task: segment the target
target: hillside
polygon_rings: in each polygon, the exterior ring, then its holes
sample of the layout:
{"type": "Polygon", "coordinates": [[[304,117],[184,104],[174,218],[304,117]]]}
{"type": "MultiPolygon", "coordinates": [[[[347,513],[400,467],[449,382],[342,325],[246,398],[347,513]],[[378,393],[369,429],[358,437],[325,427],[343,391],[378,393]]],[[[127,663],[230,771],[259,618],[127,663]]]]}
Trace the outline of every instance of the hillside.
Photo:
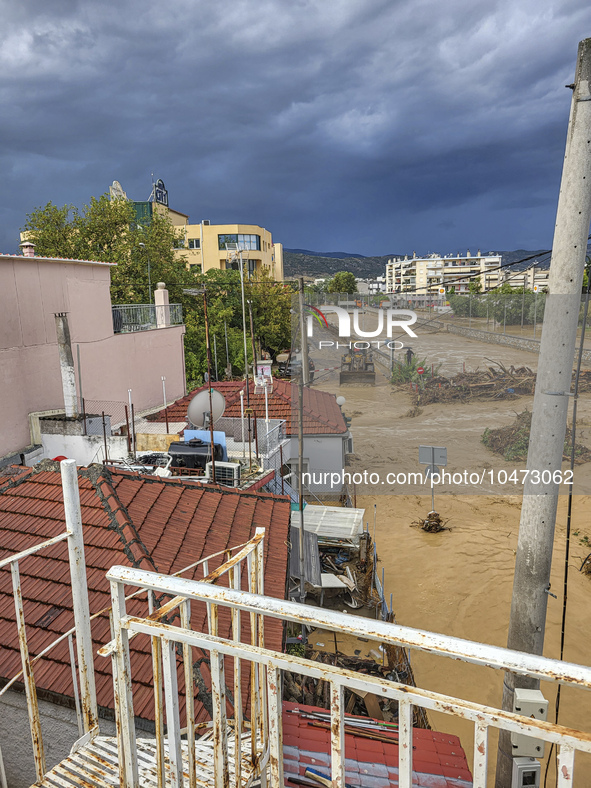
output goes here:
{"type": "MultiPolygon", "coordinates": [[[[387,261],[393,257],[404,256],[404,253],[394,253],[382,256],[366,257],[356,256],[345,253],[335,253],[331,252],[320,254],[305,250],[290,250],[284,249],[284,272],[286,277],[292,277],[303,276],[315,278],[329,277],[340,271],[349,271],[359,278],[374,278],[384,275],[387,261]]],[[[501,254],[503,264],[515,263],[533,255],[538,255],[542,260],[541,269],[549,266],[549,256],[544,254],[545,250],[531,251],[520,249],[512,251],[496,251],[491,254],[501,254]]],[[[533,260],[516,266],[516,270],[532,264],[533,260]]]]}
{"type": "Polygon", "coordinates": [[[374,278],[385,274],[386,261],[394,255],[360,258],[351,256],[340,258],[330,256],[317,256],[307,253],[291,252],[284,249],[284,273],[286,277],[306,276],[316,278],[320,278],[334,275],[337,271],[350,271],[358,278],[374,278]]]}

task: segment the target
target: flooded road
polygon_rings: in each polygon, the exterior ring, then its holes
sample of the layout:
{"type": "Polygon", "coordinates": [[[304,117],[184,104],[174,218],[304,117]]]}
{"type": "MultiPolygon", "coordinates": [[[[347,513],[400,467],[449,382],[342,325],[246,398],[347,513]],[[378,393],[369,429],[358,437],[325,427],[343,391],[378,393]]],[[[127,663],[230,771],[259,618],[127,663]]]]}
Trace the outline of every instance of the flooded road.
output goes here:
{"type": "MultiPolygon", "coordinates": [[[[393,595],[397,623],[504,647],[506,643],[521,501],[521,485],[505,487],[507,494],[494,495],[482,484],[480,494],[436,494],[435,507],[451,530],[433,535],[411,525],[431,510],[431,495],[358,495],[356,505],[364,509],[372,531],[375,505],[376,537],[381,567],[385,568],[385,592],[393,595]]],[[[507,470],[524,468],[524,463],[509,463],[480,442],[483,430],[512,423],[516,414],[532,406],[533,396],[512,400],[473,400],[466,404],[427,405],[415,419],[407,416],[411,401],[407,391],[393,392],[384,375],[378,372],[376,387],[339,386],[337,373],[317,377],[314,386],[345,397],[344,413],[352,418],[355,455],[348,471],[403,469],[419,471],[418,444],[448,447],[448,470],[476,469],[507,470]]],[[[575,468],[578,494],[574,495],[566,635],[564,660],[591,665],[591,579],[577,571],[591,548],[584,539],[591,539],[591,462],[575,468]]],[[[493,361],[536,369],[538,355],[506,347],[481,343],[442,332],[412,339],[413,351],[428,364],[440,364],[444,376],[466,369],[484,368],[493,361]]],[[[412,659],[418,686],[499,707],[502,691],[502,676],[495,671],[415,652],[412,659]]],[[[559,502],[552,574],[552,590],[559,598],[549,597],[545,655],[559,658],[567,499],[566,493],[559,502]]],[[[560,720],[561,724],[591,730],[591,693],[563,688],[560,720]]],[[[429,715],[435,728],[459,735],[468,757],[472,757],[473,726],[442,714],[429,715]]],[[[579,402],[577,441],[591,447],[591,395],[584,395],[579,402]]],[[[591,757],[577,755],[576,785],[591,785],[591,757]]],[[[554,720],[555,686],[543,683],[542,690],[550,702],[549,719],[554,720]]],[[[496,737],[491,742],[491,766],[494,771],[496,737]]],[[[317,367],[330,365],[318,362],[318,353],[313,354],[317,367]]],[[[556,784],[550,775],[548,785],[556,784]]]]}

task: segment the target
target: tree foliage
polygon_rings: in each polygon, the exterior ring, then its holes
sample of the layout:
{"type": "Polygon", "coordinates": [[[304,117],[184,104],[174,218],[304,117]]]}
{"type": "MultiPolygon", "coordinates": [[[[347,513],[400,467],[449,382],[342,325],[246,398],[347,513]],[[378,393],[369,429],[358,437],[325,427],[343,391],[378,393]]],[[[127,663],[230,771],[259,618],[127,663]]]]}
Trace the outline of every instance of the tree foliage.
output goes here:
{"type": "Polygon", "coordinates": [[[36,246],[35,253],[40,256],[59,257],[117,263],[111,270],[111,295],[113,304],[150,302],[149,279],[153,290],[159,281],[164,281],[169,289],[193,283],[194,277],[186,268],[185,259],[175,255],[174,248],[178,239],[174,228],[167,218],[155,212],[145,226],[138,226],[131,201],[123,199],[111,200],[105,193],[99,198],[92,197],[89,205],[85,205],[81,212],[71,204],[58,208],[50,202],[43,208],[38,208],[28,215],[23,231],[36,246]]]}
{"type": "Polygon", "coordinates": [[[357,293],[357,286],[354,273],[346,271],[337,272],[328,282],[326,289],[328,293],[357,293]]]}
{"type": "MultiPolygon", "coordinates": [[[[124,199],[111,200],[106,194],[92,200],[80,211],[70,204],[60,208],[50,203],[29,213],[23,230],[36,246],[36,255],[117,263],[111,270],[111,296],[113,304],[150,303],[150,279],[152,292],[159,281],[163,281],[169,290],[171,303],[182,303],[186,332],[184,343],[187,386],[191,388],[203,382],[207,366],[203,295],[186,291],[206,289],[207,294],[212,366],[215,367],[214,336],[217,353],[217,378],[223,379],[226,369],[226,333],[229,359],[234,376],[244,373],[244,343],[240,273],[233,270],[210,270],[198,276],[186,268],[185,259],[174,252],[180,238],[167,218],[155,212],[145,226],[138,225],[132,203],[124,199]]],[[[251,303],[255,336],[260,347],[273,357],[290,344],[290,318],[291,292],[283,285],[265,277],[245,282],[245,299],[251,303]]],[[[246,302],[247,355],[250,365],[252,358],[249,313],[246,302]]]]}

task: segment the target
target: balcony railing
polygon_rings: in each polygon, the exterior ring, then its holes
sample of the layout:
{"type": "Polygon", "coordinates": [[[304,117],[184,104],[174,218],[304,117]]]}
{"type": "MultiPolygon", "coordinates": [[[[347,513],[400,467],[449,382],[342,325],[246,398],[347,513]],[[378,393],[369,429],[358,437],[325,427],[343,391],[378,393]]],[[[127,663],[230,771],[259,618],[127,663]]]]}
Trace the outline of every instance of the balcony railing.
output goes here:
{"type": "MultiPolygon", "coordinates": [[[[255,774],[266,775],[272,788],[284,788],[281,698],[282,672],[289,671],[329,682],[331,707],[331,769],[334,788],[345,788],[345,753],[344,688],[397,701],[399,746],[398,783],[401,788],[411,788],[413,781],[413,706],[452,715],[474,723],[473,786],[479,788],[486,787],[489,755],[488,732],[495,728],[556,744],[558,748],[557,788],[572,788],[575,751],[591,753],[591,734],[423,689],[270,650],[265,645],[263,623],[266,616],[297,624],[351,635],[395,646],[425,651],[431,654],[587,689],[591,688],[591,668],[418,630],[262,596],[262,582],[255,593],[171,577],[127,567],[113,567],[108,574],[113,600],[121,600],[113,609],[113,640],[98,653],[112,655],[117,697],[118,728],[123,732],[120,742],[119,763],[121,786],[138,788],[137,746],[133,726],[133,702],[129,681],[132,668],[129,660],[128,639],[142,633],[161,645],[164,675],[163,685],[155,685],[155,704],[164,692],[167,713],[169,765],[157,785],[183,786],[187,767],[190,786],[196,784],[195,763],[191,763],[193,732],[191,720],[192,692],[189,680],[185,713],[180,707],[174,644],[182,644],[184,668],[190,677],[193,648],[210,654],[213,707],[213,785],[240,788],[239,756],[229,761],[229,744],[234,743],[234,753],[239,753],[243,734],[247,736],[255,774]],[[177,627],[160,622],[148,610],[144,617],[126,613],[123,588],[127,587],[175,597],[165,608],[168,613],[175,604],[181,608],[183,624],[177,627]],[[251,710],[250,724],[244,732],[240,662],[249,662],[251,710]],[[208,632],[191,628],[190,603],[205,602],[210,610],[208,632]],[[220,609],[230,608],[232,619],[232,638],[221,637],[216,629],[220,609]],[[232,727],[227,716],[227,682],[231,687],[233,673],[234,719],[232,727]],[[250,633],[244,641],[240,624],[241,615],[251,619],[250,633]],[[228,677],[224,672],[225,657],[231,657],[234,668],[228,677]],[[181,720],[186,716],[189,746],[180,739],[184,731],[181,720]]],[[[157,739],[164,737],[163,730],[157,731],[157,739]]]]}
{"type": "Polygon", "coordinates": [[[182,316],[182,304],[155,305],[151,304],[132,304],[130,305],[117,305],[112,307],[113,329],[115,334],[149,330],[176,325],[181,325],[183,321],[182,316]]]}
{"type": "MultiPolygon", "coordinates": [[[[136,788],[140,786],[245,788],[256,780],[273,788],[284,788],[281,679],[285,671],[329,682],[331,780],[334,788],[345,788],[345,688],[398,702],[398,786],[408,788],[413,785],[413,706],[465,719],[474,725],[473,788],[487,788],[490,729],[500,729],[558,745],[557,788],[573,787],[575,752],[591,753],[591,734],[391,680],[360,673],[273,650],[265,639],[266,618],[348,635],[407,649],[570,686],[570,691],[591,689],[591,668],[424,631],[264,596],[263,529],[257,529],[254,539],[229,553],[222,567],[208,574],[207,561],[201,561],[204,580],[197,581],[119,566],[108,571],[112,603],[112,640],[98,652],[113,659],[117,739],[101,736],[98,725],[81,521],[74,460],[63,461],[66,532],[4,560],[1,565],[11,566],[17,624],[37,774],[37,786],[106,787],[136,788]],[[70,561],[84,735],[74,744],[70,756],[47,773],[44,758],[36,690],[26,637],[18,564],[37,551],[67,539],[70,561]],[[134,725],[133,670],[128,641],[135,636],[149,636],[153,671],[155,739],[137,739],[134,725]],[[196,723],[194,708],[195,652],[206,656],[212,705],[212,723],[196,723]],[[143,616],[135,603],[133,616],[126,608],[126,591],[145,604],[143,616]],[[196,626],[196,608],[204,603],[208,612],[205,627],[196,626]],[[181,626],[169,624],[169,614],[179,609],[181,626]],[[156,594],[167,600],[159,607],[153,602],[156,594]],[[223,578],[227,585],[212,585],[223,578]]],[[[0,783],[6,788],[0,761],[0,783]]]]}

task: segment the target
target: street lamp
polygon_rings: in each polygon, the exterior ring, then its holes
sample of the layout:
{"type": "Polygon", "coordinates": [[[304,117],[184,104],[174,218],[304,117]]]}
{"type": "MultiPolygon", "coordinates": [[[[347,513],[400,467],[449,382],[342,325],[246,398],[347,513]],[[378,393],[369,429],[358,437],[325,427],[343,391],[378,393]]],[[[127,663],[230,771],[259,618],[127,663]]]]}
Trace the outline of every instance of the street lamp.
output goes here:
{"type": "MultiPolygon", "coordinates": [[[[247,347],[246,316],[244,282],[244,270],[242,254],[242,249],[238,249],[238,243],[228,242],[225,245],[227,252],[233,252],[232,258],[238,256],[239,264],[241,291],[242,310],[243,322],[243,331],[244,353],[246,386],[247,408],[249,407],[249,383],[248,370],[247,347]]],[[[255,373],[253,369],[253,381],[255,373]]]]}

